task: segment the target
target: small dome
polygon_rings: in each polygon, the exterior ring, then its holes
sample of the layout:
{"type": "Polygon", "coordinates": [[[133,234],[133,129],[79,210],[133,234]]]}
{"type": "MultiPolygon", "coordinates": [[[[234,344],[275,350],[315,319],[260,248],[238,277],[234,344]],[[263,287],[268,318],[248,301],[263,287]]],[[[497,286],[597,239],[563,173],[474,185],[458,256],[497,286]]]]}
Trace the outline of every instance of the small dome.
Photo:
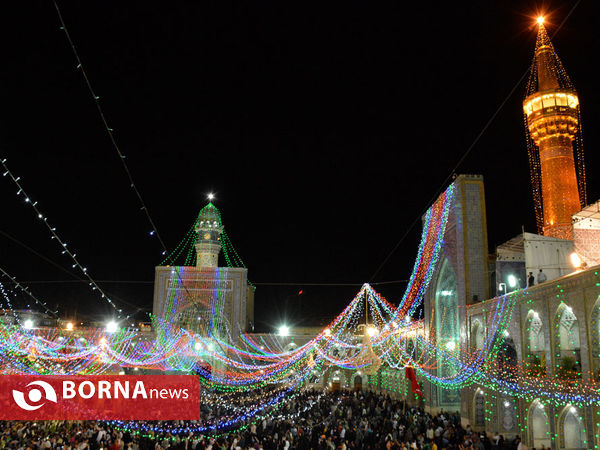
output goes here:
{"type": "Polygon", "coordinates": [[[211,203],[207,204],[199,213],[198,218],[201,221],[210,222],[220,224],[221,222],[221,218],[219,210],[211,203]]]}

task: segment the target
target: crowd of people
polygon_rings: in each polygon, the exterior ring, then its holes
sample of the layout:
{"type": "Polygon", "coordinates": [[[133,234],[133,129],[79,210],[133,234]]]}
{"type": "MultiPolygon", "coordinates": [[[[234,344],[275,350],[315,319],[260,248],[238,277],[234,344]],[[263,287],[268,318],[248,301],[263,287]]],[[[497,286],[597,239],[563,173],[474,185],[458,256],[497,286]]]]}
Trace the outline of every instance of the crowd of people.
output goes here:
{"type": "MultiPolygon", "coordinates": [[[[330,392],[304,391],[282,405],[276,413],[250,423],[219,437],[190,433],[179,435],[163,432],[136,433],[105,422],[0,422],[0,449],[33,450],[234,450],[242,449],[285,450],[321,450],[458,449],[522,449],[518,436],[508,441],[497,434],[491,437],[482,432],[473,432],[470,426],[462,427],[459,414],[442,412],[432,416],[422,409],[374,392],[330,392]]],[[[160,428],[177,425],[172,423],[157,423],[160,428]]]]}

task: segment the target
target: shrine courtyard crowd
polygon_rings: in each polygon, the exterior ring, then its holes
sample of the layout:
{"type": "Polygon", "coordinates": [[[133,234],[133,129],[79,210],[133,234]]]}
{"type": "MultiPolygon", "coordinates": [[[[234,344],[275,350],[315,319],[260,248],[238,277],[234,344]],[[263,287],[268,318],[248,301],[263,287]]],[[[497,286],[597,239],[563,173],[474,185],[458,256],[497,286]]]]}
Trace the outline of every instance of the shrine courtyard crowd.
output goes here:
{"type": "MultiPolygon", "coordinates": [[[[0,422],[0,449],[35,450],[242,450],[250,449],[279,450],[318,450],[457,449],[523,449],[519,436],[509,440],[499,435],[489,436],[484,433],[472,431],[470,426],[462,427],[459,415],[443,412],[432,416],[421,409],[373,392],[330,392],[304,391],[277,409],[277,415],[254,422],[217,438],[195,433],[176,435],[165,432],[138,433],[117,428],[107,422],[0,422]]],[[[176,422],[152,422],[153,426],[164,428],[183,425],[176,422]]],[[[208,420],[218,420],[218,410],[206,410],[208,420]]]]}

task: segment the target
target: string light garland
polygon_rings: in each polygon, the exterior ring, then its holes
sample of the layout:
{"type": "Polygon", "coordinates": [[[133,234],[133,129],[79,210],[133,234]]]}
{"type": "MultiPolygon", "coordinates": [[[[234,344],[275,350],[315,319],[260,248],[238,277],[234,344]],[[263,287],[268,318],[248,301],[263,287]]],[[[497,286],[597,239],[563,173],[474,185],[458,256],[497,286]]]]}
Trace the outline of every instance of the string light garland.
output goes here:
{"type": "MultiPolygon", "coordinates": [[[[528,300],[528,290],[517,291],[482,303],[488,332],[479,349],[468,349],[438,341],[435,335],[425,335],[422,321],[412,320],[411,315],[422,303],[424,293],[437,267],[454,194],[452,185],[427,212],[415,263],[406,291],[397,308],[366,283],[342,312],[315,338],[300,346],[285,346],[276,339],[272,341],[247,335],[238,340],[233,339],[227,328],[217,327],[221,301],[219,282],[215,283],[206,302],[209,331],[195,332],[180,326],[174,321],[152,317],[152,332],[144,333],[134,329],[119,329],[115,334],[99,328],[72,330],[38,327],[29,330],[21,324],[0,327],[0,358],[4,373],[50,374],[101,374],[116,366],[133,369],[197,371],[206,389],[216,394],[208,400],[228,411],[216,423],[134,429],[128,424],[116,424],[142,434],[155,431],[183,434],[191,431],[216,435],[242,429],[249,423],[271,413],[275,404],[284,403],[312,378],[336,367],[346,369],[354,373],[369,374],[368,384],[390,388],[399,371],[410,365],[421,379],[425,379],[442,389],[455,390],[477,385],[493,394],[528,399],[540,398],[547,404],[559,405],[567,403],[580,406],[594,404],[600,401],[600,387],[594,379],[579,378],[541,379],[529,376],[525,369],[498,364],[498,356],[506,344],[507,328],[517,304],[528,300]],[[243,410],[234,397],[242,398],[247,407],[243,410]]],[[[181,290],[174,289],[168,307],[173,312],[184,299],[179,297],[181,290]]],[[[486,418],[497,406],[497,397],[485,397],[486,418]]],[[[562,288],[557,286],[557,296],[563,295],[562,288]]],[[[173,277],[173,282],[177,284],[182,277],[173,277]]],[[[408,396],[408,388],[404,387],[403,395],[408,396]]],[[[447,320],[444,310],[441,321],[447,320]]]]}
{"type": "MultiPolygon", "coordinates": [[[[88,271],[87,267],[83,266],[77,258],[77,254],[67,247],[67,242],[62,239],[58,234],[55,227],[51,226],[47,217],[43,214],[38,206],[38,202],[33,200],[26,192],[22,184],[20,177],[14,175],[6,164],[7,158],[0,158],[0,163],[4,170],[3,175],[12,181],[18,189],[16,195],[24,199],[24,203],[29,206],[37,217],[49,231],[52,239],[57,241],[61,248],[61,253],[68,256],[71,260],[73,269],[78,268],[82,277],[86,278],[92,291],[98,291],[101,297],[113,308],[118,312],[118,316],[121,320],[122,309],[117,306],[109,296],[105,293],[91,276],[88,271]]],[[[130,314],[123,319],[125,320],[129,319],[130,314]]]]}
{"type": "Polygon", "coordinates": [[[117,154],[130,184],[130,187],[133,191],[140,205],[140,208],[144,213],[151,227],[150,236],[155,236],[158,240],[161,247],[163,256],[167,254],[167,248],[161,237],[137,186],[134,181],[130,170],[126,162],[126,157],[121,151],[118,145],[114,134],[114,130],[109,125],[100,102],[100,97],[95,93],[88,75],[81,60],[78,52],[71,37],[57,2],[53,1],[61,25],[60,29],[63,31],[75,58],[77,63],[76,69],[80,71],[91,96],[95,104],[102,123],[117,154]]]}

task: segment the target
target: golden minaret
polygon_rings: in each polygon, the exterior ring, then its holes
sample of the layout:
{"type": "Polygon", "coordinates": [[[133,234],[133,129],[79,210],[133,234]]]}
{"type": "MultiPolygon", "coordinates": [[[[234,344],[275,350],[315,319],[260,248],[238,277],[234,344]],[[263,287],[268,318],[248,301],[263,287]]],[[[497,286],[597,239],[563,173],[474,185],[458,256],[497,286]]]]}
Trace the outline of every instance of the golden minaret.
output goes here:
{"type": "Polygon", "coordinates": [[[564,239],[572,239],[572,215],[578,212],[585,203],[585,185],[582,148],[578,149],[578,160],[579,181],[576,171],[574,152],[574,142],[581,147],[580,130],[579,98],[557,56],[541,19],[537,21],[539,27],[533,63],[528,88],[528,94],[523,103],[527,130],[535,148],[530,148],[530,160],[538,226],[543,235],[564,239]]]}

